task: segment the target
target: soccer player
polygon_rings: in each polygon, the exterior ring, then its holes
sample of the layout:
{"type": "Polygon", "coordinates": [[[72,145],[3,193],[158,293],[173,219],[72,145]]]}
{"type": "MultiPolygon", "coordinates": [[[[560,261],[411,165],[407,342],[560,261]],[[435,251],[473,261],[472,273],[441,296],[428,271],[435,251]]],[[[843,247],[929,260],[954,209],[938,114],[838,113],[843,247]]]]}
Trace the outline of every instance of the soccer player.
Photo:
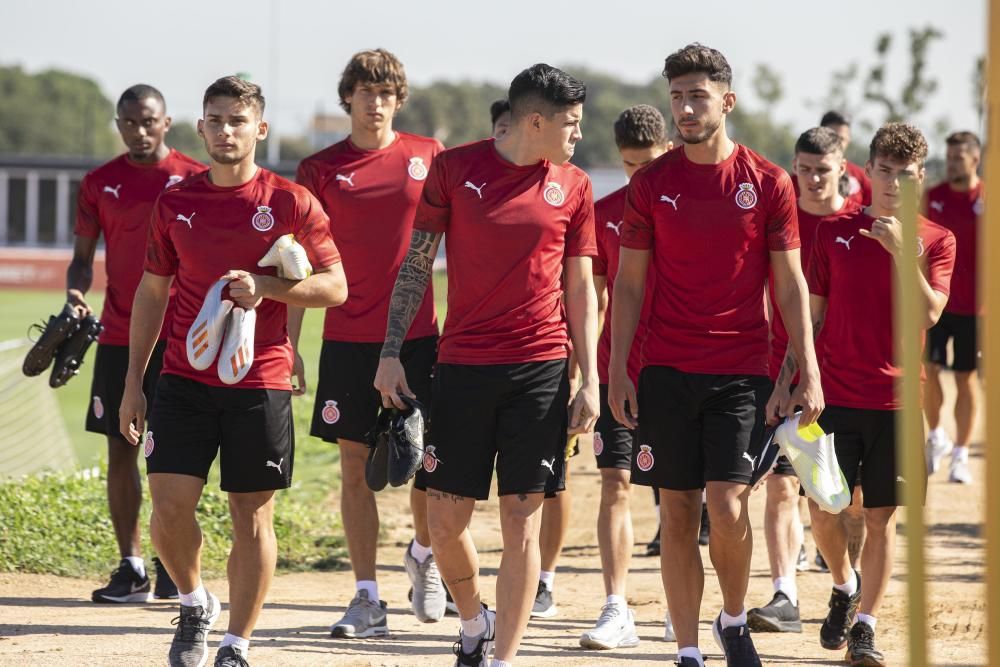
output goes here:
{"type": "MultiPolygon", "coordinates": [[[[378,362],[393,282],[408,247],[417,203],[432,161],[444,147],[437,140],[393,130],[393,120],[408,98],[407,78],[402,63],[388,51],[380,49],[356,53],[344,69],[338,87],[342,107],[351,115],[351,136],[302,161],[296,179],[318,198],[328,215],[348,279],[349,300],[341,307],[327,309],[311,435],[339,444],[342,481],[341,514],[357,591],[342,618],[331,626],[332,637],[368,637],[388,634],[387,605],[381,600],[376,579],[377,544],[380,524],[375,495],[364,480],[368,448],[365,435],[375,427],[382,400],[372,386],[378,362]]],[[[404,555],[404,565],[412,585],[412,608],[422,622],[437,621],[445,614],[446,594],[432,552],[426,517],[425,473],[418,472],[409,497],[416,532],[404,555]]],[[[432,286],[428,284],[420,309],[400,353],[418,400],[429,409],[431,376],[436,357],[438,330],[432,286]]],[[[295,345],[303,311],[294,308],[290,315],[295,345]]]]}
{"type": "Polygon", "coordinates": [[[930,431],[927,443],[929,473],[933,474],[953,444],[939,424],[943,400],[940,380],[941,370],[948,368],[946,347],[950,339],[953,343],[953,359],[950,367],[954,372],[957,393],[954,412],[957,429],[957,441],[954,445],[949,474],[950,482],[971,483],[972,479],[968,466],[968,454],[976,412],[977,370],[979,354],[977,335],[979,308],[977,298],[977,227],[982,208],[982,185],[977,172],[982,154],[979,138],[971,132],[955,132],[947,138],[946,181],[929,190],[926,200],[926,213],[928,218],[951,231],[956,237],[957,253],[950,298],[939,321],[929,332],[925,410],[930,431]]]}
{"type": "MultiPolygon", "coordinates": [[[[611,312],[614,281],[618,271],[620,238],[627,188],[627,184],[595,203],[595,220],[598,243],[598,257],[594,262],[594,281],[603,320],[598,348],[598,368],[600,383],[601,412],[593,436],[593,448],[601,478],[601,495],[598,518],[597,532],[606,602],[594,628],[581,635],[580,643],[584,648],[605,649],[634,646],[639,643],[632,610],[628,608],[625,592],[633,541],[633,529],[630,511],[630,474],[634,433],[615,421],[607,404],[608,365],[611,347],[611,312]]],[[[642,104],[625,109],[614,122],[614,136],[627,178],[671,148],[662,114],[652,106],[642,104]]],[[[648,283],[643,314],[628,360],[628,372],[633,381],[637,381],[639,370],[639,355],[645,322],[652,297],[652,286],[648,283]]]]}
{"type": "Polygon", "coordinates": [[[499,139],[510,129],[510,102],[503,98],[492,103],[490,108],[491,122],[491,131],[494,139],[499,139]]]}
{"type": "Polygon", "coordinates": [[[728,137],[725,120],[736,104],[730,65],[719,51],[693,43],[668,56],[665,63],[673,117],[683,144],[637,172],[630,181],[626,202],[619,268],[613,295],[611,358],[609,368],[609,406],[619,423],[639,430],[632,465],[632,482],[659,488],[662,538],[661,573],[679,649],[680,665],[703,665],[697,637],[704,578],[698,542],[702,487],[706,488],[711,527],[709,549],[723,595],[723,609],[713,623],[713,632],[730,665],[760,665],[747,625],[745,606],[752,546],[747,504],[753,457],[748,451],[762,437],[772,384],[767,376],[768,333],[763,294],[769,273],[796,358],[804,360],[801,382],[782,408],[784,414],[794,405],[803,406],[803,422],[813,423],[824,406],[809,321],[805,279],[801,272],[795,200],[788,173],[728,137]],[[654,272],[655,292],[643,346],[638,395],[628,372],[628,361],[644,297],[647,268],[654,272]]]}
{"type": "MultiPolygon", "coordinates": [[[[799,482],[794,470],[786,458],[781,456],[766,483],[766,497],[764,528],[772,579],[775,593],[771,601],[763,607],[751,609],[748,613],[748,624],[752,630],[770,632],[798,632],[802,631],[796,584],[796,562],[802,544],[803,532],[798,512],[799,482]]],[[[856,214],[858,206],[840,194],[839,185],[847,167],[840,136],[831,129],[817,126],[800,135],[795,145],[794,174],[799,183],[798,216],[803,270],[807,271],[810,254],[817,229],[821,224],[838,221],[856,214]]],[[[788,336],[779,313],[772,307],[771,328],[771,350],[769,358],[769,375],[779,389],[795,384],[795,379],[784,377],[781,371],[788,345],[788,336]]],[[[772,419],[777,420],[780,415],[768,415],[772,419]]]]}
{"type": "Polygon", "coordinates": [[[585,172],[568,163],[581,136],[580,123],[587,87],[567,73],[542,63],[518,73],[510,85],[511,129],[499,140],[488,139],[445,151],[434,162],[417,211],[412,242],[394,288],[385,343],[375,383],[386,405],[400,403],[399,393],[411,394],[399,356],[402,342],[417,311],[442,234],[447,235],[448,308],[434,380],[430,446],[422,461],[428,476],[428,517],[435,557],[462,617],[460,639],[455,646],[457,665],[508,666],[516,654],[535,596],[539,572],[539,516],[548,479],[559,474],[568,434],[589,431],[599,412],[596,364],[597,316],[590,258],[596,255],[591,184],[585,172]],[[497,611],[488,610],[480,601],[477,554],[468,527],[476,500],[487,499],[496,462],[503,550],[496,589],[497,611]],[[581,369],[582,386],[570,402],[567,367],[570,339],[581,369]]]}
{"type": "MultiPolygon", "coordinates": [[[[101,235],[105,240],[107,288],[101,319],[104,328],[98,340],[90,403],[86,420],[86,430],[108,437],[108,505],[121,559],[108,584],[92,592],[93,602],[145,602],[150,594],[150,581],[141,552],[139,518],[142,495],[136,448],[127,443],[119,431],[117,420],[128,362],[129,324],[134,294],[142,274],[142,265],[150,215],[156,198],[167,188],[206,169],[203,164],[167,146],[166,139],[171,123],[162,94],[152,86],[139,84],[126,89],[118,99],[116,125],[128,151],[87,174],[80,185],[73,257],[67,271],[67,300],[83,317],[92,311],[85,296],[92,283],[94,255],[101,235]]],[[[160,370],[170,312],[154,348],[142,384],[147,400],[152,400],[160,370]]],[[[153,595],[157,599],[177,598],[177,590],[160,561],[154,557],[157,578],[153,595]]]]}
{"type": "MultiPolygon", "coordinates": [[[[872,189],[871,182],[864,168],[847,160],[846,166],[847,188],[846,197],[855,200],[860,206],[869,206],[872,201],[872,189]]],[[[848,116],[835,110],[825,112],[821,119],[820,126],[832,129],[841,137],[843,150],[845,154],[851,142],[851,121],[848,116]]]]}
{"type": "MultiPolygon", "coordinates": [[[[287,306],[328,307],[344,302],[348,288],[322,207],[305,189],[254,164],[256,144],[267,137],[267,123],[263,121],[264,99],[259,86],[231,76],[218,79],[205,92],[198,129],[211,159],[210,170],[161,195],[153,211],[144,274],[136,292],[130,330],[129,363],[119,420],[122,433],[134,445],[143,442],[152,501],[151,538],[179,590],[180,612],[168,660],[174,666],[204,665],[208,657],[207,634],[220,612],[219,598],[205,590],[200,575],[201,532],[194,514],[212,463],[221,450],[221,488],[228,493],[234,540],[229,560],[229,625],[215,659],[216,667],[246,666],[249,641],[273,575],[277,550],[273,528],[274,490],[290,487],[294,449],[291,401],[292,349],[286,332],[287,306]],[[224,336],[237,338],[240,350],[199,371],[188,361],[187,338],[208,292],[220,279],[229,281],[224,296],[235,304],[224,336]],[[257,269],[258,263],[280,237],[291,234],[304,248],[315,273],[299,282],[277,277],[275,268],[257,269]],[[142,377],[159,332],[170,288],[176,282],[176,310],[168,333],[163,367],[146,432],[144,428],[147,404],[142,392],[142,377]],[[243,308],[256,315],[251,361],[245,355],[250,344],[238,326],[243,308]],[[247,374],[236,382],[227,374],[230,366],[247,374]]],[[[211,326],[207,345],[217,335],[211,326]]]]}
{"type": "MultiPolygon", "coordinates": [[[[898,275],[917,282],[923,302],[924,329],[937,322],[946,304],[955,257],[955,239],[951,232],[922,217],[918,221],[918,259],[901,257],[901,225],[896,216],[901,206],[900,183],[907,180],[922,184],[927,143],[918,129],[906,123],[889,123],[875,132],[865,170],[871,175],[873,202],[869,209],[818,226],[809,271],[812,317],[822,341],[822,367],[824,392],[829,404],[818,422],[826,433],[836,433],[835,446],[839,465],[852,488],[857,483],[858,467],[862,465],[861,481],[867,537],[861,555],[862,579],[849,563],[846,531],[838,516],[822,511],[810,500],[813,536],[826,559],[834,584],[827,616],[820,629],[820,644],[831,651],[847,648],[846,661],[852,665],[875,666],[887,663],[875,646],[876,621],[892,571],[899,494],[904,484],[914,484],[923,489],[926,479],[904,480],[897,471],[895,426],[899,404],[894,390],[903,371],[894,362],[896,336],[893,324],[893,291],[898,275]],[[921,271],[911,268],[919,262],[921,271]]],[[[789,351],[785,367],[794,372],[795,360],[789,351]]],[[[787,373],[779,381],[785,383],[790,379],[787,373]]]]}

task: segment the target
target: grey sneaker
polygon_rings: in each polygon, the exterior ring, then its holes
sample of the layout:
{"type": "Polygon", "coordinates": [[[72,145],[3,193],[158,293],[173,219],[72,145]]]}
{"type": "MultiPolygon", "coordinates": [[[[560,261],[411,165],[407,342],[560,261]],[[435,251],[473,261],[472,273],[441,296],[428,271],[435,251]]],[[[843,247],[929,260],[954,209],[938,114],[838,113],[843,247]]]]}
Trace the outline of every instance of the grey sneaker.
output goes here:
{"type": "Polygon", "coordinates": [[[240,650],[233,646],[227,646],[219,649],[216,655],[214,663],[214,667],[249,667],[249,664],[245,656],[240,650]]]}
{"type": "Polygon", "coordinates": [[[411,606],[417,618],[424,623],[439,621],[445,615],[446,607],[446,590],[441,580],[440,574],[433,555],[428,556],[424,563],[419,563],[412,555],[410,550],[411,543],[404,553],[404,565],[412,586],[411,606]]]}
{"type": "Polygon", "coordinates": [[[634,616],[632,610],[615,604],[605,604],[602,608],[595,627],[581,635],[580,644],[583,648],[603,650],[636,646],[640,643],[635,629],[634,616]]]}
{"type": "Polygon", "coordinates": [[[555,604],[553,598],[552,593],[542,581],[539,581],[535,600],[532,608],[530,612],[530,618],[550,618],[558,615],[558,608],[555,604]]]}
{"type": "Polygon", "coordinates": [[[343,617],[335,624],[331,626],[331,637],[338,638],[364,638],[376,636],[385,636],[389,634],[387,623],[387,607],[384,601],[375,602],[371,601],[366,590],[360,590],[351,602],[343,617]]]}
{"type": "Polygon", "coordinates": [[[221,606],[217,597],[209,592],[207,607],[180,605],[180,615],[171,621],[177,628],[169,650],[168,660],[170,667],[202,667],[207,663],[208,657],[207,637],[209,631],[219,617],[221,606]]]}

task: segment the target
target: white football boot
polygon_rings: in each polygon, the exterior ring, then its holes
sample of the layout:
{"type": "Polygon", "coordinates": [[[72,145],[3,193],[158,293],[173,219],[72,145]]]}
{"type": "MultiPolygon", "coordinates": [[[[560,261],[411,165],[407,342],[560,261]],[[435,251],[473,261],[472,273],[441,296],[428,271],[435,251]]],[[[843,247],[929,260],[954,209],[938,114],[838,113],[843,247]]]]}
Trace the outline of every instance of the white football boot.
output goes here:
{"type": "Polygon", "coordinates": [[[254,340],[256,317],[256,313],[254,309],[245,310],[239,307],[234,307],[231,312],[217,366],[220,379],[227,384],[235,384],[241,381],[249,371],[254,359],[254,340]]]}
{"type": "Polygon", "coordinates": [[[214,362],[224,337],[227,318],[234,305],[231,300],[222,299],[222,293],[229,280],[219,280],[208,290],[203,305],[191,326],[187,335],[186,348],[187,358],[191,366],[198,370],[205,370],[214,362]]]}
{"type": "Polygon", "coordinates": [[[279,277],[295,280],[302,280],[310,276],[312,272],[312,267],[309,261],[304,248],[297,242],[292,234],[287,234],[278,238],[262,259],[258,263],[259,267],[277,266],[277,272],[279,277]]]}
{"type": "Polygon", "coordinates": [[[826,434],[817,422],[803,428],[799,428],[800,412],[779,426],[775,432],[774,439],[795,470],[805,493],[817,503],[821,509],[829,513],[837,514],[850,504],[852,494],[837,459],[834,443],[834,434],[826,434]]]}

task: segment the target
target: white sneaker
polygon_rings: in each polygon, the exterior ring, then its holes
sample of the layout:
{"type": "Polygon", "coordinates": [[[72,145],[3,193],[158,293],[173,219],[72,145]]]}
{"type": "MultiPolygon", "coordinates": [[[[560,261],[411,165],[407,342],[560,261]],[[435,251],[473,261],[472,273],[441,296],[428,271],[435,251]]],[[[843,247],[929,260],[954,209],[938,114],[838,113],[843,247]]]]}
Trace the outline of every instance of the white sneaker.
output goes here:
{"type": "Polygon", "coordinates": [[[247,375],[254,360],[254,349],[256,314],[254,309],[245,310],[239,307],[234,307],[231,312],[217,366],[219,378],[226,384],[235,384],[239,382],[247,375]]]}
{"type": "Polygon", "coordinates": [[[202,306],[187,335],[186,346],[187,358],[191,366],[197,370],[206,370],[215,360],[224,337],[227,319],[234,305],[232,301],[222,299],[222,291],[230,281],[226,280],[218,280],[208,291],[202,306]]]}
{"type": "Polygon", "coordinates": [[[672,623],[671,619],[668,612],[665,617],[664,624],[664,641],[669,642],[676,642],[676,637],[672,623]]]}
{"type": "Polygon", "coordinates": [[[953,458],[950,465],[949,481],[953,483],[972,484],[972,478],[967,459],[961,458],[953,458]]]}
{"type": "Polygon", "coordinates": [[[928,475],[932,475],[937,472],[943,459],[953,448],[953,442],[943,431],[937,430],[933,430],[927,439],[925,451],[928,475]]]}
{"type": "Polygon", "coordinates": [[[639,641],[635,628],[633,611],[617,604],[604,604],[594,629],[584,633],[580,639],[580,645],[584,648],[602,650],[631,647],[638,645],[639,641]]]}

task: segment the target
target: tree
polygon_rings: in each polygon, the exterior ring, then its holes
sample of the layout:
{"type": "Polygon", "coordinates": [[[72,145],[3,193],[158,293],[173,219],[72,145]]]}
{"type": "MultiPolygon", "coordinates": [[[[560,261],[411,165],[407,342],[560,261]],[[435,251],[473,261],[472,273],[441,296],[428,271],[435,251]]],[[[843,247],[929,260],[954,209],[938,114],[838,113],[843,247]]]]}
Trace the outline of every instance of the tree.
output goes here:
{"type": "Polygon", "coordinates": [[[976,112],[979,124],[982,125],[986,94],[985,67],[985,56],[980,56],[975,63],[972,78],[973,106],[976,112]]]}
{"type": "Polygon", "coordinates": [[[208,158],[204,148],[204,143],[202,139],[197,133],[195,122],[187,119],[174,118],[166,139],[168,145],[198,160],[207,161],[208,158]]]}
{"type": "Polygon", "coordinates": [[[780,75],[767,65],[762,63],[758,63],[755,68],[752,84],[756,96],[764,103],[766,109],[770,113],[773,108],[784,96],[784,90],[780,75]]]}
{"type": "Polygon", "coordinates": [[[909,46],[910,60],[909,75],[897,96],[889,92],[886,78],[889,56],[892,45],[892,36],[889,32],[880,34],[876,43],[876,63],[869,71],[864,88],[864,98],[884,107],[884,122],[911,120],[925,107],[927,100],[937,90],[937,80],[928,77],[926,70],[928,52],[932,42],[945,36],[941,31],[931,26],[920,29],[910,28],[909,33],[909,46]]]}

